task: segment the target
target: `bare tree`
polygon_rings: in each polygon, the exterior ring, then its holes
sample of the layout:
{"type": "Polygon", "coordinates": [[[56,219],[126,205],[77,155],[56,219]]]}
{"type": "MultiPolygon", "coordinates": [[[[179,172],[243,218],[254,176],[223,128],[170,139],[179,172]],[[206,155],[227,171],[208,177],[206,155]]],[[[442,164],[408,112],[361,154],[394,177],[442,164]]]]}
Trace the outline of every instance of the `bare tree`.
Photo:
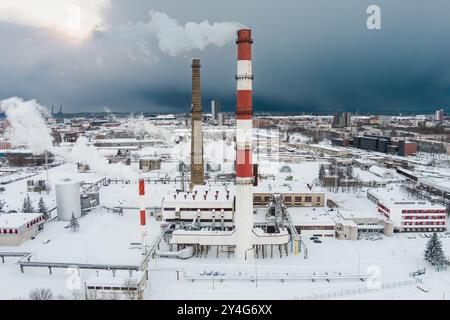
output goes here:
{"type": "Polygon", "coordinates": [[[85,296],[82,290],[72,290],[71,295],[71,299],[74,300],[84,300],[85,298],[85,296]]]}
{"type": "Polygon", "coordinates": [[[53,300],[54,298],[54,296],[52,290],[48,288],[36,288],[30,292],[29,297],[32,300],[53,300]]]}
{"type": "Polygon", "coordinates": [[[130,278],[126,280],[125,279],[124,286],[128,289],[127,291],[127,295],[129,300],[138,300],[139,298],[139,293],[138,284],[136,280],[130,278]]]}

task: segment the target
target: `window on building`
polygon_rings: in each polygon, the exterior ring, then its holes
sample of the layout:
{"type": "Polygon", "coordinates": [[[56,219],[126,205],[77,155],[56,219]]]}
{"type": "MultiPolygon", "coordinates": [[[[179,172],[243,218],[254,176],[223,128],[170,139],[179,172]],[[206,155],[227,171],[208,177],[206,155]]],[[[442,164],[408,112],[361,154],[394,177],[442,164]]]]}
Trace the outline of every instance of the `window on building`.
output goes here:
{"type": "Polygon", "coordinates": [[[312,197],[308,197],[310,196],[306,197],[305,198],[305,202],[310,203],[312,202],[312,197]]]}

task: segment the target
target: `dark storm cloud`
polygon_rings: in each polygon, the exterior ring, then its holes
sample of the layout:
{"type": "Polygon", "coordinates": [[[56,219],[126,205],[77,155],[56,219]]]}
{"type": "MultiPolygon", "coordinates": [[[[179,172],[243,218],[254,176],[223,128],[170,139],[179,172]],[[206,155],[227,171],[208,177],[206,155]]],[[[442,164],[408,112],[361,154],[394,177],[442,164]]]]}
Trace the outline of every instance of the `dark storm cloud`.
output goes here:
{"type": "Polygon", "coordinates": [[[97,32],[88,40],[76,46],[54,37],[44,30],[5,23],[0,24],[0,40],[4,45],[0,52],[0,99],[15,95],[36,99],[46,105],[63,104],[71,111],[100,111],[104,105],[116,111],[181,112],[190,110],[190,59],[198,56],[202,61],[202,85],[205,109],[209,109],[208,99],[215,97],[223,98],[223,105],[230,111],[234,109],[235,97],[236,48],[234,42],[221,47],[208,46],[203,50],[194,50],[171,56],[161,51],[156,39],[148,36],[140,25],[149,20],[149,11],[154,10],[166,13],[183,25],[188,21],[201,22],[206,19],[210,22],[235,21],[250,26],[254,33],[255,111],[322,112],[345,110],[364,112],[402,112],[425,113],[440,107],[448,108],[450,104],[450,43],[447,38],[450,30],[450,3],[445,0],[426,1],[412,0],[371,1],[359,0],[283,0],[279,1],[235,0],[222,1],[196,0],[122,1],[116,0],[104,15],[112,30],[97,32]],[[368,30],[366,26],[366,9],[371,3],[381,6],[382,30],[368,30]]]}

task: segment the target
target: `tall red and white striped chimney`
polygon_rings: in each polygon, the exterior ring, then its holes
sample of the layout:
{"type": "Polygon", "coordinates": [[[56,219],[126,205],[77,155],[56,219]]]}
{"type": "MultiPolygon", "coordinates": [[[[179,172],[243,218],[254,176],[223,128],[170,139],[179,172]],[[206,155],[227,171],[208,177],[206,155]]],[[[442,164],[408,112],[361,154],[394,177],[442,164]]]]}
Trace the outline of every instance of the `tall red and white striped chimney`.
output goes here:
{"type": "Polygon", "coordinates": [[[143,252],[146,253],[146,244],[147,246],[146,239],[147,234],[146,227],[146,218],[145,197],[145,180],[143,179],[139,179],[139,193],[140,213],[140,219],[141,233],[142,239],[141,244],[143,252]]]}
{"type": "Polygon", "coordinates": [[[253,226],[253,175],[252,152],[252,120],[253,116],[252,103],[252,84],[253,80],[252,63],[252,44],[251,29],[242,29],[237,32],[238,57],[236,81],[237,79],[237,103],[236,122],[237,126],[236,137],[236,145],[237,149],[236,158],[236,206],[235,216],[236,238],[236,249],[235,254],[237,258],[244,260],[252,259],[254,255],[253,248],[252,234],[253,226]]]}

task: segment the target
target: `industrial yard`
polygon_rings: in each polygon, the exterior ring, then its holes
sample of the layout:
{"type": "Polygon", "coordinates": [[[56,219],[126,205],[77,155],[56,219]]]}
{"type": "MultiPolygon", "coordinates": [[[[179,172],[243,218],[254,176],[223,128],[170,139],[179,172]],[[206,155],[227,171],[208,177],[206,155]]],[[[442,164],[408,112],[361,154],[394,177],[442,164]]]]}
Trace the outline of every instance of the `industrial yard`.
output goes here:
{"type": "MultiPolygon", "coordinates": [[[[448,299],[450,295],[450,228],[450,119],[441,108],[432,113],[414,114],[352,113],[333,106],[334,112],[265,113],[258,95],[258,72],[263,64],[253,64],[261,48],[273,44],[256,30],[235,22],[188,24],[183,26],[163,12],[150,11],[150,20],[141,31],[119,28],[116,32],[138,34],[148,32],[159,40],[160,50],[172,57],[183,55],[183,66],[176,66],[189,83],[169,73],[171,80],[191,97],[173,113],[171,109],[150,113],[134,111],[114,112],[103,106],[104,112],[64,112],[63,106],[46,105],[38,100],[0,96],[0,299],[61,300],[344,300],[448,299]],[[210,98],[210,70],[222,75],[227,85],[220,89],[234,100],[210,98]],[[215,60],[191,58],[190,50],[202,51],[208,45],[215,45],[215,60]],[[234,79],[215,67],[233,62],[234,79]]],[[[124,54],[135,63],[143,55],[147,66],[158,60],[143,43],[138,51],[129,50],[124,54]]],[[[102,57],[96,56],[97,69],[103,66],[102,57]]],[[[157,96],[142,89],[139,96],[157,96]]],[[[167,97],[178,93],[161,90],[167,97]]],[[[76,33],[78,42],[85,36],[76,33]]],[[[98,25],[94,32],[103,32],[98,25]]]]}

